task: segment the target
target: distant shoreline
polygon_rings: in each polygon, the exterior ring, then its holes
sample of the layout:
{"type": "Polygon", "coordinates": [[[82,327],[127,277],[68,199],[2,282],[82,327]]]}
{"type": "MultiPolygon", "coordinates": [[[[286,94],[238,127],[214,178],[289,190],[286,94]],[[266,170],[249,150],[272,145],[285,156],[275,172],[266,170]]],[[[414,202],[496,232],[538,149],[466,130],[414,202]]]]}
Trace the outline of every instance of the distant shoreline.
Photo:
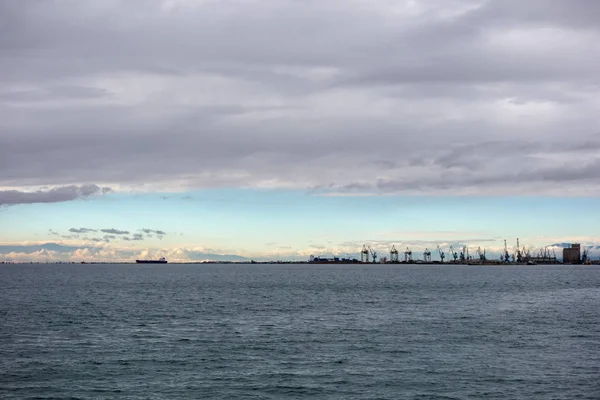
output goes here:
{"type": "MultiPolygon", "coordinates": [[[[258,261],[254,262],[246,261],[203,261],[181,262],[169,262],[165,264],[158,264],[163,266],[176,265],[196,265],[229,264],[239,265],[266,264],[295,264],[318,265],[436,265],[451,266],[458,265],[481,266],[528,266],[565,265],[600,265],[600,260],[593,260],[590,264],[578,263],[565,263],[561,262],[551,263],[542,263],[531,265],[524,263],[504,263],[492,261],[482,263],[474,261],[466,263],[462,263],[446,262],[442,263],[438,261],[428,262],[353,262],[321,262],[299,261],[258,261]]],[[[33,264],[38,265],[125,265],[140,265],[134,261],[104,262],[70,262],[66,261],[46,262],[13,262],[1,261],[0,265],[29,265],[33,264]]]]}

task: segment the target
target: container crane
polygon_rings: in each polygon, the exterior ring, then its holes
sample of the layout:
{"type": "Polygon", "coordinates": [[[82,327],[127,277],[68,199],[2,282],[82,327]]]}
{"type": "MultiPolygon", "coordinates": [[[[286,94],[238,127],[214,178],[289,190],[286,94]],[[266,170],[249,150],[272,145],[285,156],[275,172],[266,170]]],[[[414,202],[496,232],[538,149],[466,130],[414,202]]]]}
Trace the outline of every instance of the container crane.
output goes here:
{"type": "Polygon", "coordinates": [[[398,263],[399,261],[399,253],[397,249],[396,250],[395,245],[393,245],[391,250],[390,253],[390,263],[398,263]]]}
{"type": "Polygon", "coordinates": [[[412,262],[412,251],[407,247],[404,253],[404,260],[407,264],[408,263],[412,262]]]}
{"type": "Polygon", "coordinates": [[[361,263],[369,263],[369,250],[368,250],[366,245],[363,245],[361,252],[361,263]]]}
{"type": "Polygon", "coordinates": [[[431,251],[430,251],[426,248],[423,254],[424,256],[424,262],[426,263],[430,263],[431,261],[431,251]]]}

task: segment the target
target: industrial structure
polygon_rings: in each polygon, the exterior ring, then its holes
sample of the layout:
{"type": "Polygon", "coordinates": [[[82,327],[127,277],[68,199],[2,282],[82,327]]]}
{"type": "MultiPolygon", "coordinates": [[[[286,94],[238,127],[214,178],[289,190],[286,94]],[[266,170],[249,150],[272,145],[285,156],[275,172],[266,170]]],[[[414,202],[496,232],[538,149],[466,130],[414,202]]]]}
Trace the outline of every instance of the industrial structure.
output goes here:
{"type": "Polygon", "coordinates": [[[394,244],[390,252],[390,263],[398,263],[399,261],[399,253],[395,246],[394,244]]]}
{"type": "Polygon", "coordinates": [[[581,249],[579,243],[575,243],[567,248],[563,248],[563,263],[568,264],[579,264],[581,261],[581,249]]]}
{"type": "Polygon", "coordinates": [[[373,263],[377,263],[377,254],[375,250],[369,245],[363,245],[363,247],[361,251],[361,262],[365,263],[369,263],[369,258],[371,255],[371,259],[373,263]]]}
{"type": "Polygon", "coordinates": [[[439,260],[432,260],[432,252],[426,247],[421,260],[418,256],[413,259],[413,253],[409,246],[405,248],[403,260],[400,259],[400,253],[395,245],[392,245],[389,255],[389,260],[386,256],[378,260],[378,255],[371,245],[365,243],[360,252],[360,259],[348,257],[334,257],[330,258],[310,256],[309,263],[361,263],[414,264],[458,264],[481,265],[516,265],[521,264],[534,265],[541,264],[545,265],[550,264],[594,264],[598,262],[591,260],[589,249],[585,249],[581,253],[581,246],[578,242],[563,248],[562,261],[557,258],[553,247],[542,247],[534,255],[532,250],[520,244],[518,237],[515,246],[510,250],[506,240],[504,240],[504,248],[499,258],[489,258],[485,248],[479,247],[473,253],[477,255],[471,255],[469,248],[464,244],[459,252],[451,244],[447,253],[437,244],[437,252],[439,260]]]}

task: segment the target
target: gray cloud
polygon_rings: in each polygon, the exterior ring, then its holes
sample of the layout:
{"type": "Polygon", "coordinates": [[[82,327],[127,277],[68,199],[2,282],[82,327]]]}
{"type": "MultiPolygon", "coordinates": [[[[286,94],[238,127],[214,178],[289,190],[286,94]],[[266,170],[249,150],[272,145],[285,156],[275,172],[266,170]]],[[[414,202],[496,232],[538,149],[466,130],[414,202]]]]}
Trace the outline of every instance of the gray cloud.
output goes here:
{"type": "Polygon", "coordinates": [[[12,205],[38,203],[52,203],[69,201],[87,198],[91,196],[103,194],[110,192],[111,188],[102,188],[96,185],[83,185],[79,186],[73,185],[43,190],[38,190],[29,192],[16,190],[4,190],[0,191],[0,205],[12,205]]]}
{"type": "Polygon", "coordinates": [[[61,87],[54,87],[42,88],[31,90],[16,90],[0,93],[0,102],[32,102],[55,101],[59,99],[66,99],[81,100],[99,98],[106,96],[107,92],[102,89],[77,86],[63,86],[61,87]]]}
{"type": "MultiPolygon", "coordinates": [[[[316,193],[600,193],[600,178],[593,170],[600,161],[599,74],[600,50],[599,2],[586,0],[422,0],[417,2],[376,0],[366,7],[361,2],[329,1],[212,2],[117,0],[84,2],[0,2],[0,186],[73,185],[93,181],[132,185],[156,181],[156,189],[275,186],[313,189],[316,193]]],[[[19,191],[0,191],[0,203],[23,201],[19,191]]]]}
{"type": "Polygon", "coordinates": [[[100,231],[104,233],[116,235],[125,235],[129,234],[129,231],[120,230],[112,228],[108,229],[101,229],[100,231]]]}
{"type": "Polygon", "coordinates": [[[70,227],[69,232],[76,233],[84,233],[95,232],[98,230],[87,228],[71,228],[70,227]]]}
{"type": "Polygon", "coordinates": [[[156,230],[148,229],[144,228],[144,229],[139,230],[147,235],[147,237],[152,237],[153,234],[156,234],[159,239],[163,239],[161,238],[166,235],[166,232],[165,232],[161,230],[156,230]]]}

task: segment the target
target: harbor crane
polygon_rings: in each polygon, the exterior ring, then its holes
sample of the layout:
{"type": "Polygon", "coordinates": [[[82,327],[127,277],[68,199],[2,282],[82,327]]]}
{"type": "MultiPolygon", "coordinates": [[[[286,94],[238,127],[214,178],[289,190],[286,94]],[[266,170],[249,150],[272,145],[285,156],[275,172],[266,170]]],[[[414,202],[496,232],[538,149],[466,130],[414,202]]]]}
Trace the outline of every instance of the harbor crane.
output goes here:
{"type": "Polygon", "coordinates": [[[441,263],[444,263],[445,254],[441,249],[439,245],[437,247],[438,252],[440,257],[441,263]]]}
{"type": "Polygon", "coordinates": [[[407,247],[404,253],[404,260],[407,264],[408,263],[412,262],[412,251],[407,247]]]}
{"type": "Polygon", "coordinates": [[[431,251],[430,251],[426,248],[423,254],[424,258],[424,262],[426,263],[430,263],[431,261],[431,251]]]}
{"type": "Polygon", "coordinates": [[[507,242],[505,238],[504,243],[504,262],[509,264],[510,258],[507,248],[507,242]]]}
{"type": "Polygon", "coordinates": [[[482,263],[486,261],[485,249],[481,250],[481,247],[478,247],[477,251],[478,257],[479,255],[480,260],[482,263]]]}
{"type": "Polygon", "coordinates": [[[582,264],[589,265],[593,264],[592,263],[592,256],[591,254],[594,248],[594,246],[590,246],[592,245],[588,246],[584,249],[584,250],[581,257],[582,264]]]}
{"type": "Polygon", "coordinates": [[[368,249],[370,253],[372,258],[372,262],[375,263],[377,262],[377,254],[375,250],[374,250],[369,244],[368,249]]]}
{"type": "Polygon", "coordinates": [[[520,248],[519,239],[518,237],[517,240],[517,246],[516,259],[517,263],[522,263],[523,259],[522,258],[522,253],[520,248]]]}
{"type": "Polygon", "coordinates": [[[398,263],[399,261],[399,253],[397,249],[396,250],[395,245],[393,245],[391,250],[390,253],[390,262],[393,263],[398,263]]]}
{"type": "Polygon", "coordinates": [[[453,261],[456,262],[458,258],[458,253],[455,251],[454,250],[452,244],[450,247],[450,252],[453,258],[453,261]]]}
{"type": "Polygon", "coordinates": [[[528,262],[532,259],[531,258],[530,250],[524,246],[523,249],[523,254],[525,258],[525,261],[528,262]]]}
{"type": "Polygon", "coordinates": [[[467,262],[469,259],[468,248],[465,246],[464,245],[460,254],[460,262],[463,263],[467,262]]]}

